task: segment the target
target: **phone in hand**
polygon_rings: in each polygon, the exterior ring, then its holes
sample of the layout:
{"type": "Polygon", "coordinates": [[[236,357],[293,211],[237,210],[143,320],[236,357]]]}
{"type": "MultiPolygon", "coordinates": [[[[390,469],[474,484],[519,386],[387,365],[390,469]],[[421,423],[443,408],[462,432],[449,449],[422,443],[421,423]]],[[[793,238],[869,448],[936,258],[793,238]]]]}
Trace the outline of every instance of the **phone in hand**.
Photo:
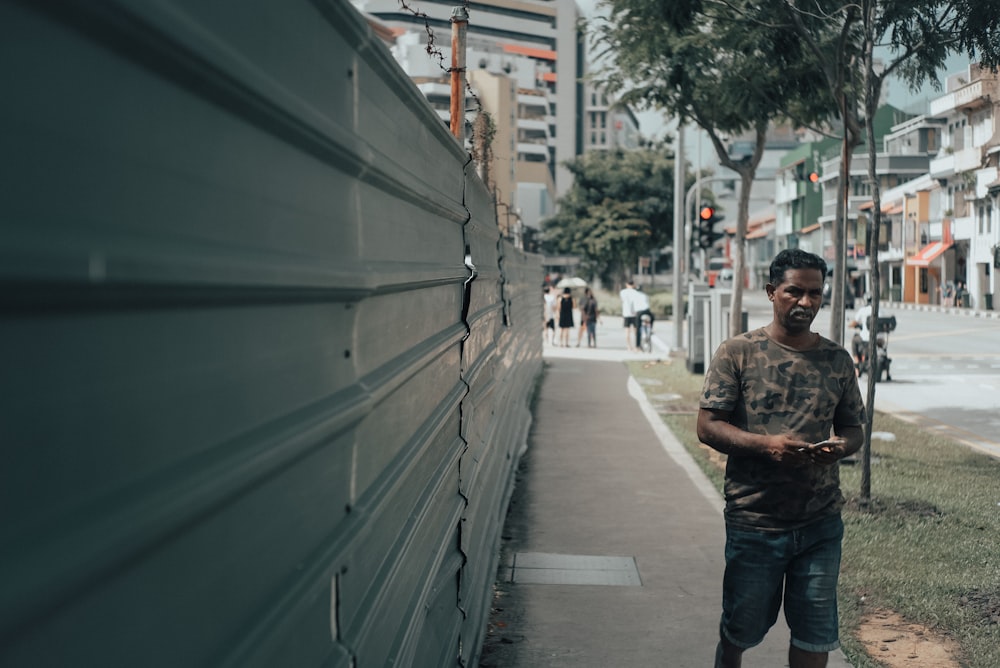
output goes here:
{"type": "Polygon", "coordinates": [[[842,439],[836,438],[831,439],[827,439],[804,447],[798,448],[798,452],[806,452],[814,450],[819,450],[842,444],[842,439]]]}

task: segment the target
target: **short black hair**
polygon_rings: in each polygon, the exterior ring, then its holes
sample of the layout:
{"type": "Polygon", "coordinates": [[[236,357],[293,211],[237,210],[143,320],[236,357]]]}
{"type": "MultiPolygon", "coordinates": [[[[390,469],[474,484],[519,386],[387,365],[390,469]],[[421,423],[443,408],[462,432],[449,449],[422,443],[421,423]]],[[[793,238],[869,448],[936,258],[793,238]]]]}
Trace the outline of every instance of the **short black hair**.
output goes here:
{"type": "Polygon", "coordinates": [[[786,271],[790,269],[818,269],[825,279],[827,272],[827,264],[822,258],[814,254],[797,248],[783,250],[777,254],[770,264],[769,275],[769,281],[774,287],[784,281],[786,271]]]}

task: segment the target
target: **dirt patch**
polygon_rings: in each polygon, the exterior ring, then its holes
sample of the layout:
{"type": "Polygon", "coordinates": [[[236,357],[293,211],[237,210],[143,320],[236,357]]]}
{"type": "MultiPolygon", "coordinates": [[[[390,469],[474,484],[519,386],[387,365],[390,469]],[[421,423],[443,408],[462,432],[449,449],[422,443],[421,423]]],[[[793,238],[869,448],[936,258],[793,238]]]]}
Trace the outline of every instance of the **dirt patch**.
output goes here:
{"type": "Polygon", "coordinates": [[[916,500],[900,500],[872,498],[864,502],[854,497],[847,500],[847,508],[860,513],[905,519],[932,520],[937,521],[944,517],[944,513],[932,503],[916,500]]]}
{"type": "Polygon", "coordinates": [[[858,638],[865,647],[870,657],[890,668],[960,668],[960,648],[954,640],[937,633],[922,625],[909,622],[896,613],[887,611],[873,611],[862,619],[858,632],[858,638]]]}

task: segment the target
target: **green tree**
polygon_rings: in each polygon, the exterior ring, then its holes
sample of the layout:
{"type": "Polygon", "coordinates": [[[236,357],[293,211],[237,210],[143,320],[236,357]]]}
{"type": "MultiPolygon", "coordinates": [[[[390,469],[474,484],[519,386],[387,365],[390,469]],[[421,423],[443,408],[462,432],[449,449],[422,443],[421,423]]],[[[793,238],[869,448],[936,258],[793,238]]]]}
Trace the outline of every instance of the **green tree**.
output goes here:
{"type": "MultiPolygon", "coordinates": [[[[827,116],[833,107],[829,93],[806,64],[810,60],[796,32],[771,29],[770,22],[774,15],[759,6],[770,4],[738,1],[723,2],[624,0],[608,0],[603,4],[611,10],[608,19],[597,24],[596,39],[606,63],[595,77],[620,96],[623,102],[642,108],[661,109],[701,126],[711,140],[721,164],[737,173],[741,183],[736,216],[736,234],[731,248],[735,275],[742,276],[745,270],[745,240],[749,215],[750,190],[764,150],[767,129],[773,120],[786,117],[806,124],[827,116]],[[755,138],[753,152],[743,160],[733,160],[727,151],[726,136],[751,131],[755,138]]],[[[734,281],[732,335],[739,334],[742,306],[742,281],[734,281]]]]}
{"type": "MultiPolygon", "coordinates": [[[[879,148],[875,141],[873,122],[885,79],[896,73],[914,89],[928,81],[937,84],[937,75],[950,53],[963,52],[990,68],[1000,63],[1000,0],[863,0],[859,3],[828,0],[815,0],[806,6],[787,0],[773,5],[776,14],[769,24],[772,29],[795,31],[810,52],[819,74],[823,77],[837,106],[843,128],[841,171],[834,239],[836,258],[834,285],[843,285],[845,269],[846,191],[850,158],[864,131],[868,150],[868,169],[873,198],[873,221],[867,226],[866,251],[871,269],[873,318],[878,318],[880,285],[877,238],[881,225],[881,195],[876,170],[876,155],[879,148]]],[[[870,437],[873,413],[869,410],[863,454],[862,499],[870,499],[870,437]]],[[[844,321],[843,302],[835,292],[831,321],[831,338],[841,343],[844,321]]],[[[870,374],[866,405],[875,405],[875,380],[870,374]]],[[[874,358],[875,337],[871,337],[869,355],[874,358]]]]}
{"type": "Polygon", "coordinates": [[[564,163],[574,176],[573,187],[558,201],[558,213],[542,222],[544,237],[543,247],[548,251],[580,256],[586,275],[598,276],[607,284],[618,284],[622,278],[629,277],[640,256],[670,243],[673,230],[673,157],[663,145],[631,151],[594,151],[564,163]]]}
{"type": "MultiPolygon", "coordinates": [[[[835,250],[833,286],[846,285],[846,249],[847,207],[851,159],[862,138],[863,122],[860,105],[862,85],[860,62],[861,35],[860,6],[855,3],[845,3],[838,0],[817,0],[807,5],[787,0],[769,4],[766,13],[759,16],[757,22],[759,29],[793,33],[802,44],[803,66],[807,71],[811,69],[819,82],[827,88],[827,99],[831,100],[830,115],[840,129],[841,155],[835,217],[832,227],[832,244],[835,250]]],[[[834,288],[831,306],[831,320],[830,339],[843,344],[844,316],[844,290],[834,288]]],[[[831,123],[827,131],[837,134],[831,123]]]]}
{"type": "MultiPolygon", "coordinates": [[[[865,117],[873,119],[885,78],[897,72],[913,89],[928,81],[937,82],[937,76],[950,52],[964,52],[973,60],[978,56],[980,66],[991,70],[1000,65],[1000,0],[962,0],[954,1],[934,0],[861,0],[863,101],[865,117]],[[880,65],[876,60],[875,46],[888,46],[890,56],[880,65]]],[[[878,319],[881,283],[878,256],[878,236],[881,225],[881,195],[876,170],[876,151],[873,125],[868,122],[867,129],[869,178],[872,185],[873,205],[873,221],[867,227],[866,246],[872,273],[872,318],[878,319]]],[[[866,436],[862,454],[863,464],[861,486],[862,500],[870,500],[871,469],[870,452],[873,413],[869,410],[865,432],[866,436]]],[[[866,404],[873,407],[875,399],[875,377],[869,373],[866,404]]],[[[874,360],[876,337],[871,336],[868,354],[874,360]]]]}

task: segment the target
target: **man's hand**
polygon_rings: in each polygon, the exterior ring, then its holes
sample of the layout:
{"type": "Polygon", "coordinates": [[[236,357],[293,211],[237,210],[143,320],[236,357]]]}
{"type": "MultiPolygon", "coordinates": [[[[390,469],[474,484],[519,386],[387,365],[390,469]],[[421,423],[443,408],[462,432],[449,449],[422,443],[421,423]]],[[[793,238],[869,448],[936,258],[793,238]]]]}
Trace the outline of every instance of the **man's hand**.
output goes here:
{"type": "Polygon", "coordinates": [[[835,463],[846,455],[846,438],[835,437],[824,441],[810,445],[803,449],[803,453],[807,455],[813,463],[824,465],[829,465],[835,463]]]}
{"type": "Polygon", "coordinates": [[[843,438],[833,438],[817,443],[809,443],[793,435],[787,434],[770,436],[764,453],[773,461],[793,466],[805,466],[810,464],[829,465],[834,463],[845,456],[846,452],[845,448],[846,442],[843,438]]]}
{"type": "Polygon", "coordinates": [[[792,466],[804,466],[810,464],[812,459],[808,451],[813,445],[792,434],[768,435],[765,445],[763,454],[776,463],[792,466]]]}

